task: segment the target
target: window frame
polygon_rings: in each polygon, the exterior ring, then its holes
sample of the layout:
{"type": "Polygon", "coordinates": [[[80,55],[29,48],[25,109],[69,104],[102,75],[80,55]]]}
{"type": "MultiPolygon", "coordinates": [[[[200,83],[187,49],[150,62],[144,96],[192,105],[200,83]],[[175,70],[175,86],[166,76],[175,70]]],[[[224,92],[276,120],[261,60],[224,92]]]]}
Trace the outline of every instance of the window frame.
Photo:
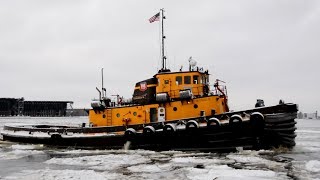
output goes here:
{"type": "Polygon", "coordinates": [[[182,76],[176,76],[176,85],[182,85],[183,84],[183,80],[182,76]]]}
{"type": "Polygon", "coordinates": [[[183,80],[184,84],[191,84],[191,76],[189,75],[185,76],[184,76],[183,80]]]}

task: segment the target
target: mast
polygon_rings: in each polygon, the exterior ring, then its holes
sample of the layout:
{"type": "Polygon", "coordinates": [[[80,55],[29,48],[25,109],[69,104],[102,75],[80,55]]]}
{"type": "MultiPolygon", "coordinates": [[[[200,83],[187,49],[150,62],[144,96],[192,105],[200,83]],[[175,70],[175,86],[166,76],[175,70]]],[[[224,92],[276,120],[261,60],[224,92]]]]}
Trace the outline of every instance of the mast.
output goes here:
{"type": "Polygon", "coordinates": [[[165,40],[164,31],[164,21],[163,21],[165,18],[164,14],[164,10],[162,9],[160,9],[161,13],[161,27],[162,31],[161,29],[162,35],[162,68],[163,70],[166,69],[166,61],[165,63],[166,58],[164,54],[164,38],[165,40]]]}
{"type": "Polygon", "coordinates": [[[101,80],[102,85],[102,89],[101,87],[102,93],[102,97],[103,99],[106,95],[106,89],[104,87],[104,78],[103,80],[104,76],[103,72],[104,68],[102,68],[101,71],[101,78],[102,82],[101,80]]]}
{"type": "Polygon", "coordinates": [[[164,41],[166,37],[164,34],[164,19],[166,19],[164,15],[164,9],[162,9],[164,8],[160,9],[161,15],[161,28],[162,44],[162,66],[161,70],[158,71],[161,72],[171,72],[169,71],[171,70],[167,69],[166,65],[166,61],[167,59],[165,55],[164,48],[164,41]]]}

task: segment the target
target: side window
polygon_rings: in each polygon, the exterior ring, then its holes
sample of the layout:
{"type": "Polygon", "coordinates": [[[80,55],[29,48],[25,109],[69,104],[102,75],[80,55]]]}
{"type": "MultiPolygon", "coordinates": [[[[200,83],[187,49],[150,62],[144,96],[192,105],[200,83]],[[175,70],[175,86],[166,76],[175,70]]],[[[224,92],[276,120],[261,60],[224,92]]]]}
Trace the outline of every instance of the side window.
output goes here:
{"type": "Polygon", "coordinates": [[[191,84],[191,76],[184,76],[184,84],[191,84]]]}
{"type": "Polygon", "coordinates": [[[182,76],[176,76],[176,83],[177,85],[181,85],[182,83],[182,76]]]}
{"type": "Polygon", "coordinates": [[[169,80],[164,80],[165,84],[169,84],[169,80]]]}
{"type": "Polygon", "coordinates": [[[193,84],[199,84],[199,76],[195,75],[193,77],[193,84]]]}

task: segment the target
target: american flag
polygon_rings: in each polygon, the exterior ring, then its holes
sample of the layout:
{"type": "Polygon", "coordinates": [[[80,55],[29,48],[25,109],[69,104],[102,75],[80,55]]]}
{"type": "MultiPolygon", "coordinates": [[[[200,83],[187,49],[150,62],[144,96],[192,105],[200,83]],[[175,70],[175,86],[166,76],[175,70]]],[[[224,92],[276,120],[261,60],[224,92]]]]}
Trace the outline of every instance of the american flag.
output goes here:
{"type": "Polygon", "coordinates": [[[156,22],[154,21],[159,21],[160,19],[160,12],[150,18],[149,21],[151,23],[156,22]]]}

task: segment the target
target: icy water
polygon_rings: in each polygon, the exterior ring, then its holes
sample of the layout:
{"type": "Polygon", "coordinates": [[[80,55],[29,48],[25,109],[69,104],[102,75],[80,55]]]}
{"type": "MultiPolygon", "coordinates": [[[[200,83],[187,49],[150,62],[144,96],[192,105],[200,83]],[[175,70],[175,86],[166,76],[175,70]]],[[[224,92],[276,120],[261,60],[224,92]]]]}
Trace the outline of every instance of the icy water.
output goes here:
{"type": "MultiPolygon", "coordinates": [[[[190,152],[170,151],[160,152],[141,150],[91,150],[57,149],[50,148],[40,145],[30,145],[4,142],[0,143],[0,179],[67,179],[93,179],[97,180],[102,179],[173,179],[181,180],[190,179],[233,179],[301,179],[320,179],[320,120],[302,120],[297,120],[297,131],[296,146],[291,152],[284,149],[253,151],[241,151],[234,153],[221,154],[213,153],[190,152]]],[[[79,125],[83,122],[87,122],[87,117],[53,118],[2,118],[0,120],[0,130],[2,130],[4,124],[44,124],[79,125]]]]}

